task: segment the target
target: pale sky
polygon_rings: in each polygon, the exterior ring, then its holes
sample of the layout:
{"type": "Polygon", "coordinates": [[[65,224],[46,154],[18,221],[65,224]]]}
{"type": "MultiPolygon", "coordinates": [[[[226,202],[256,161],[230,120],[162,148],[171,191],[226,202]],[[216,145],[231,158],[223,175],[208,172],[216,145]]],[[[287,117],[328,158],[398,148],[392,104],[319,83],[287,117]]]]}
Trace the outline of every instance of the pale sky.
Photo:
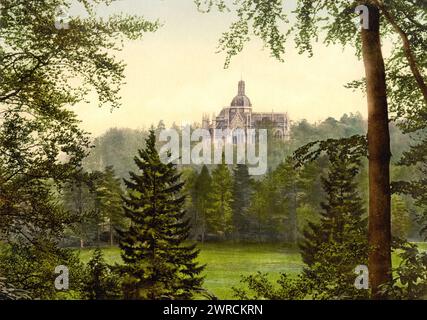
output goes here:
{"type": "MultiPolygon", "coordinates": [[[[142,15],[151,19],[159,19],[164,25],[156,33],[148,34],[140,41],[126,43],[125,50],[118,56],[126,62],[126,84],[121,91],[123,106],[111,113],[108,108],[98,108],[96,104],[77,106],[76,111],[84,129],[96,135],[101,134],[111,127],[123,127],[136,128],[147,127],[162,120],[168,125],[175,123],[201,122],[202,113],[219,113],[222,107],[228,106],[237,92],[237,83],[242,76],[246,83],[246,92],[252,102],[254,112],[288,112],[292,120],[296,121],[304,118],[312,122],[325,119],[330,116],[338,118],[345,113],[360,113],[366,117],[366,98],[360,93],[344,88],[344,84],[364,76],[363,63],[356,58],[353,48],[330,47],[326,48],[323,44],[315,45],[314,57],[299,56],[293,42],[289,41],[284,63],[279,62],[270,57],[268,50],[264,50],[260,41],[254,41],[238,56],[234,58],[229,69],[223,69],[225,54],[215,54],[220,34],[228,29],[230,16],[218,13],[202,14],[197,11],[192,0],[123,0],[112,5],[108,12],[124,12],[142,15]]],[[[100,14],[106,14],[106,10],[100,10],[100,14]]]]}

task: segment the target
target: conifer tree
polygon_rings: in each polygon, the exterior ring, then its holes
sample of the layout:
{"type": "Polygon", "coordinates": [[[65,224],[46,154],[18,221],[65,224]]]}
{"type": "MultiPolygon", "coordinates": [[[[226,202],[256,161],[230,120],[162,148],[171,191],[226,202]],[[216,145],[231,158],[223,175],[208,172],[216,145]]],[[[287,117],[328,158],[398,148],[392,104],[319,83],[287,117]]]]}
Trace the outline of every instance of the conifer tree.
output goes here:
{"type": "Polygon", "coordinates": [[[209,172],[208,168],[204,165],[200,173],[197,177],[194,185],[193,196],[193,200],[195,208],[196,213],[196,217],[194,223],[195,227],[196,227],[201,238],[201,241],[204,242],[207,228],[207,211],[209,200],[208,196],[211,189],[212,179],[209,172]]]}
{"type": "Polygon", "coordinates": [[[247,240],[250,236],[250,229],[251,221],[248,210],[249,209],[252,192],[252,182],[249,174],[247,165],[243,164],[238,164],[234,169],[234,176],[232,194],[233,201],[232,206],[232,218],[234,233],[236,238],[241,240],[246,239],[247,240]]]}
{"type": "Polygon", "coordinates": [[[368,264],[368,255],[367,222],[362,200],[359,195],[356,176],[360,173],[361,160],[366,154],[365,137],[356,136],[348,138],[316,142],[303,147],[296,153],[297,157],[304,153],[308,154],[305,159],[312,157],[317,158],[323,151],[328,158],[329,169],[327,177],[321,177],[322,185],[326,195],[326,201],[321,203],[321,214],[320,221],[316,223],[309,223],[303,234],[304,238],[300,245],[302,258],[306,266],[303,271],[303,278],[308,292],[313,299],[366,299],[369,295],[369,291],[356,289],[354,284],[355,278],[355,267],[368,264]],[[319,149],[311,153],[307,151],[315,145],[319,143],[319,149]]]}
{"type": "Polygon", "coordinates": [[[102,251],[98,248],[96,248],[90,260],[87,265],[87,279],[83,286],[84,298],[91,300],[98,300],[115,299],[120,298],[120,282],[117,274],[114,273],[111,267],[105,261],[102,251]]]}
{"type": "Polygon", "coordinates": [[[101,216],[104,222],[108,223],[109,242],[112,247],[114,245],[115,229],[124,229],[125,225],[125,218],[123,212],[122,201],[121,197],[123,192],[121,187],[120,180],[116,178],[114,168],[111,166],[107,166],[104,172],[102,172],[99,180],[95,187],[95,197],[98,208],[101,212],[101,216]]]}
{"type": "Polygon", "coordinates": [[[124,276],[123,281],[124,296],[128,299],[190,299],[196,291],[200,289],[204,278],[200,275],[204,268],[195,261],[199,253],[195,245],[184,244],[188,237],[190,228],[189,220],[184,220],[185,213],[183,209],[185,198],[181,193],[184,183],[180,182],[180,176],[177,172],[176,165],[172,163],[166,164],[162,163],[155,146],[155,130],[151,130],[146,142],[146,148],[138,151],[138,155],[134,159],[139,169],[138,173],[130,172],[130,179],[124,181],[127,188],[127,196],[123,198],[125,214],[132,222],[128,231],[119,231],[120,240],[119,245],[122,251],[122,257],[124,264],[122,271],[124,276]]]}
{"type": "Polygon", "coordinates": [[[212,172],[212,186],[209,195],[209,207],[207,211],[208,230],[225,239],[232,231],[232,183],[233,185],[232,177],[227,165],[224,162],[224,156],[222,162],[212,172]]]}
{"type": "Polygon", "coordinates": [[[297,217],[298,201],[298,182],[301,181],[294,167],[293,159],[289,157],[281,164],[277,168],[275,172],[276,177],[275,182],[277,186],[278,190],[278,195],[277,197],[281,203],[281,207],[285,208],[287,215],[288,238],[287,240],[291,243],[296,243],[298,236],[298,221],[297,217]]]}
{"type": "Polygon", "coordinates": [[[326,201],[321,203],[322,211],[320,221],[316,223],[311,222],[303,233],[304,238],[300,244],[303,261],[309,266],[313,265],[316,261],[316,254],[321,246],[349,241],[353,241],[352,236],[356,233],[366,238],[366,221],[363,217],[364,212],[363,203],[358,193],[356,177],[360,169],[360,158],[351,155],[346,147],[337,145],[328,149],[327,153],[329,160],[329,172],[327,177],[321,177],[323,188],[326,194],[326,201]]]}

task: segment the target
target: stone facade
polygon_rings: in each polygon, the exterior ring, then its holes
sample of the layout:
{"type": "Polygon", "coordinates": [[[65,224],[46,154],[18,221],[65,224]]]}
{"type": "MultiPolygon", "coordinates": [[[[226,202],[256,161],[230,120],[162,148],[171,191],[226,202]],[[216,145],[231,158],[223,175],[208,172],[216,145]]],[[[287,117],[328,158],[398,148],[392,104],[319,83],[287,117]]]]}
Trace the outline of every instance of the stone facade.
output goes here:
{"type": "Polygon", "coordinates": [[[286,140],[289,136],[289,118],[287,113],[275,113],[277,112],[262,113],[252,112],[252,104],[250,100],[246,95],[245,90],[245,81],[239,81],[238,86],[238,94],[233,99],[230,105],[222,109],[218,116],[213,115],[212,120],[206,115],[203,116],[202,128],[211,130],[216,129],[227,130],[228,129],[232,131],[239,129],[248,130],[246,129],[268,128],[273,130],[273,136],[277,139],[286,140]]]}

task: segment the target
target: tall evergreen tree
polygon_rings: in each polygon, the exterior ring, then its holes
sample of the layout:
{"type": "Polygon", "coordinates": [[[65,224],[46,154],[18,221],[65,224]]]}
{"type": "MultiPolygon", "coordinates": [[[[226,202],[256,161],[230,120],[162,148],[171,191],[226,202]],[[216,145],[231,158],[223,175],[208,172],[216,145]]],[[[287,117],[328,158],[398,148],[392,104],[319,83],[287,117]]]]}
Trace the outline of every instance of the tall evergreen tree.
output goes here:
{"type": "Polygon", "coordinates": [[[197,177],[194,185],[193,196],[193,200],[195,208],[195,215],[194,226],[197,230],[197,232],[200,236],[202,242],[204,242],[206,234],[207,228],[207,211],[208,207],[209,199],[208,195],[211,190],[212,186],[212,179],[208,169],[205,164],[202,168],[200,173],[197,177]]]}
{"type": "Polygon", "coordinates": [[[304,238],[300,244],[301,252],[303,260],[308,266],[312,266],[316,262],[316,255],[321,245],[340,243],[353,241],[352,236],[357,233],[366,239],[366,220],[362,217],[365,212],[361,198],[360,198],[355,178],[358,174],[360,169],[360,155],[350,155],[346,145],[343,147],[338,144],[334,147],[328,148],[327,153],[329,160],[329,171],[328,176],[321,178],[323,188],[326,193],[326,201],[321,203],[322,211],[320,221],[316,223],[311,222],[303,233],[304,238]]]}
{"type": "Polygon", "coordinates": [[[114,273],[111,267],[105,261],[102,251],[98,248],[96,248],[90,260],[87,265],[87,278],[83,286],[83,295],[86,299],[93,300],[97,300],[116,299],[120,298],[120,281],[118,275],[114,273]]]}
{"type": "Polygon", "coordinates": [[[209,193],[209,206],[207,210],[207,214],[208,230],[218,235],[222,238],[226,238],[232,231],[232,182],[233,184],[231,173],[226,164],[224,164],[224,156],[222,162],[212,172],[212,185],[211,190],[209,193]]]}
{"type": "Polygon", "coordinates": [[[278,190],[278,196],[279,200],[282,204],[281,206],[286,209],[287,215],[288,228],[287,230],[289,235],[287,240],[291,243],[296,243],[298,236],[298,222],[297,218],[298,198],[298,183],[300,180],[298,174],[294,168],[294,164],[291,158],[287,158],[276,170],[276,178],[278,190]]]}
{"type": "Polygon", "coordinates": [[[96,192],[96,202],[102,214],[101,215],[103,219],[103,225],[105,222],[108,226],[109,240],[110,245],[114,246],[115,229],[125,229],[125,219],[122,204],[122,190],[120,180],[115,176],[115,172],[112,166],[108,166],[102,174],[101,178],[96,187],[95,194],[96,192]]]}
{"type": "Polygon", "coordinates": [[[180,176],[177,172],[176,165],[172,163],[166,164],[162,163],[155,146],[155,130],[151,130],[146,142],[146,148],[138,151],[139,156],[134,157],[135,162],[139,169],[138,173],[130,172],[130,179],[125,181],[127,189],[127,196],[123,198],[125,214],[132,222],[128,231],[119,231],[120,238],[119,245],[122,251],[123,267],[123,286],[125,298],[132,299],[189,299],[202,286],[203,278],[200,274],[204,268],[195,261],[199,253],[195,245],[184,244],[188,237],[190,228],[189,220],[184,220],[185,212],[183,208],[185,197],[180,194],[184,184],[180,180],[180,176]]]}
{"type": "Polygon", "coordinates": [[[243,164],[238,164],[234,169],[234,175],[232,193],[232,197],[233,201],[232,206],[232,217],[233,227],[235,238],[239,239],[248,240],[250,233],[249,227],[251,223],[249,214],[248,209],[249,209],[252,192],[252,182],[249,174],[247,165],[243,164]]]}

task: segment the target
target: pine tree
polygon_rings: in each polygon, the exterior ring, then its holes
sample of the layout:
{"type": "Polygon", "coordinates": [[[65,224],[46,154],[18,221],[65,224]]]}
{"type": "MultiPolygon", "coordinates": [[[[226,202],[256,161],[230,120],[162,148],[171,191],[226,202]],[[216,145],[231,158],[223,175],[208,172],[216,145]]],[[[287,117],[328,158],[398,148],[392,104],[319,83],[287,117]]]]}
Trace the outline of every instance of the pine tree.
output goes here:
{"type": "Polygon", "coordinates": [[[278,196],[275,197],[280,199],[278,200],[281,202],[281,206],[285,211],[287,215],[287,231],[288,235],[287,240],[291,243],[296,243],[298,236],[298,221],[297,217],[298,201],[298,187],[299,177],[294,167],[294,162],[293,164],[292,158],[287,158],[283,163],[278,166],[275,172],[277,177],[276,182],[278,190],[278,196]]]}
{"type": "Polygon", "coordinates": [[[124,216],[121,197],[123,192],[121,187],[120,180],[116,178],[114,169],[112,166],[108,166],[102,174],[95,188],[96,200],[97,205],[101,213],[103,220],[108,224],[109,242],[112,247],[114,244],[115,229],[124,229],[125,225],[125,218],[124,216]]]}
{"type": "Polygon", "coordinates": [[[184,244],[188,237],[190,228],[189,220],[184,220],[185,213],[183,209],[185,198],[181,193],[184,183],[180,182],[180,175],[173,163],[166,164],[162,163],[155,147],[155,130],[151,130],[146,142],[146,148],[138,151],[139,156],[134,158],[135,162],[139,169],[138,173],[130,172],[130,179],[124,181],[127,188],[127,195],[124,199],[124,205],[125,215],[132,221],[128,231],[119,231],[120,238],[119,245],[122,251],[122,257],[124,264],[122,271],[124,276],[123,283],[124,294],[126,299],[189,299],[202,286],[203,278],[200,274],[204,268],[195,261],[199,253],[195,245],[188,245],[184,244]]]}
{"type": "Polygon", "coordinates": [[[196,215],[194,225],[197,228],[201,238],[201,241],[204,242],[207,228],[207,211],[209,200],[208,195],[211,190],[212,186],[212,179],[209,172],[208,168],[204,165],[199,175],[197,176],[192,193],[195,210],[196,215]]]}
{"type": "Polygon", "coordinates": [[[90,300],[97,300],[116,299],[120,297],[120,282],[117,274],[115,274],[110,266],[105,261],[102,251],[98,248],[96,248],[90,260],[87,265],[87,279],[85,282],[83,287],[84,297],[90,300]]]}
{"type": "Polygon", "coordinates": [[[208,230],[218,235],[224,239],[232,232],[232,185],[233,183],[231,173],[224,161],[216,167],[212,172],[212,186],[208,197],[209,199],[209,205],[207,212],[208,230]]]}
{"type": "Polygon", "coordinates": [[[303,278],[309,293],[315,299],[346,299],[367,298],[370,293],[366,290],[357,290],[354,285],[355,276],[354,271],[357,266],[367,264],[368,256],[367,221],[364,217],[365,211],[363,207],[363,202],[359,195],[356,177],[359,172],[364,148],[355,147],[357,151],[352,150],[353,144],[345,139],[335,141],[331,140],[322,144],[327,144],[327,155],[329,159],[329,171],[327,176],[321,178],[323,188],[326,194],[326,201],[321,203],[322,212],[319,223],[309,223],[303,234],[304,238],[300,245],[302,258],[306,266],[303,271],[303,278]]]}
{"type": "Polygon", "coordinates": [[[351,241],[352,231],[365,235],[366,220],[363,218],[364,210],[362,201],[359,195],[355,178],[359,172],[360,164],[360,160],[347,156],[347,150],[338,147],[334,150],[329,150],[328,154],[330,166],[328,177],[321,177],[323,188],[326,193],[326,202],[321,203],[322,210],[319,224],[311,222],[303,233],[304,238],[300,244],[303,261],[309,266],[313,265],[316,261],[316,254],[319,249],[320,245],[340,243],[347,241],[351,241]]]}
{"type": "Polygon", "coordinates": [[[232,192],[232,197],[233,201],[232,206],[232,218],[234,233],[236,238],[240,240],[248,240],[250,236],[250,225],[252,224],[250,216],[248,211],[252,194],[252,181],[249,174],[247,165],[243,164],[238,164],[234,169],[234,176],[232,192]]]}

